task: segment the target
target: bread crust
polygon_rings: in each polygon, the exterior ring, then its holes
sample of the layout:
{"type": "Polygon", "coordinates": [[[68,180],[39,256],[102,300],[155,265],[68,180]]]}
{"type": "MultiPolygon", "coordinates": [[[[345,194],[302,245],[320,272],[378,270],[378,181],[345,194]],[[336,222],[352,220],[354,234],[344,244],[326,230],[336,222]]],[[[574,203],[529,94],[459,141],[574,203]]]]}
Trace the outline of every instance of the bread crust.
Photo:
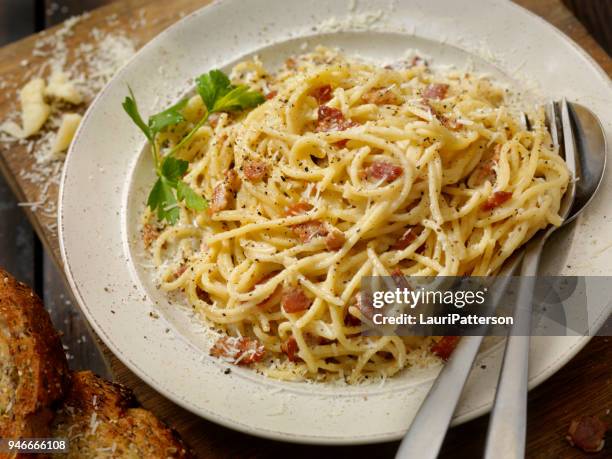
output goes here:
{"type": "Polygon", "coordinates": [[[44,308],[41,300],[29,287],[17,281],[5,271],[0,268],[0,438],[24,438],[47,437],[54,407],[66,392],[70,380],[68,365],[59,335],[53,327],[49,314],[44,308]]]}
{"type": "Polygon", "coordinates": [[[52,436],[67,438],[70,446],[70,451],[67,456],[63,454],[57,455],[58,458],[92,458],[96,457],[137,458],[147,457],[154,458],[193,458],[193,454],[185,445],[174,431],[169,428],[148,411],[137,407],[135,398],[130,390],[119,384],[109,382],[97,376],[90,371],[73,372],[72,384],[62,407],[57,413],[52,425],[52,436]]]}

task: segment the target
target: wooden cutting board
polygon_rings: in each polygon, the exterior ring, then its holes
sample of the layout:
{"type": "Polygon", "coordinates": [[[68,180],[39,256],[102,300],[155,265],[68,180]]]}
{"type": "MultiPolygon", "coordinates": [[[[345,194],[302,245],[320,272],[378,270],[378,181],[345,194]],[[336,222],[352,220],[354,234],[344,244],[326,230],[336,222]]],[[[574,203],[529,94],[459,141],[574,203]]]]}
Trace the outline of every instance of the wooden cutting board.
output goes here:
{"type": "MultiPolygon", "coordinates": [[[[595,338],[575,359],[543,385],[531,392],[528,443],[528,456],[536,458],[561,457],[582,457],[580,453],[567,445],[563,437],[572,417],[587,414],[604,414],[605,410],[612,407],[612,385],[611,378],[612,347],[607,337],[595,338]]],[[[229,457],[304,457],[321,456],[392,457],[396,447],[395,443],[354,447],[330,448],[291,445],[255,438],[229,430],[194,416],[161,396],[134,375],[101,344],[111,364],[117,380],[132,388],[142,404],[179,431],[200,457],[224,458],[229,457]]],[[[107,30],[119,27],[140,47],[181,17],[207,4],[210,0],[175,0],[171,2],[148,0],[130,0],[111,4],[93,12],[78,23],[66,41],[69,50],[88,42],[91,29],[107,30]]],[[[0,49],[0,81],[4,81],[0,95],[0,122],[16,109],[16,88],[21,87],[44,62],[44,58],[32,55],[36,39],[54,33],[55,28],[0,49]]],[[[32,152],[24,145],[0,142],[0,168],[19,200],[26,203],[38,202],[41,198],[41,190],[47,186],[44,182],[34,183],[26,177],[36,168],[32,152]]],[[[570,12],[557,0],[516,0],[521,4],[555,25],[582,46],[604,69],[608,74],[612,74],[612,61],[570,12]]],[[[444,447],[441,457],[475,457],[480,454],[486,429],[486,418],[481,418],[451,430],[444,447]]],[[[24,206],[27,215],[49,253],[61,265],[54,213],[24,206]]],[[[50,203],[57,200],[57,184],[51,182],[44,196],[50,203]]]]}

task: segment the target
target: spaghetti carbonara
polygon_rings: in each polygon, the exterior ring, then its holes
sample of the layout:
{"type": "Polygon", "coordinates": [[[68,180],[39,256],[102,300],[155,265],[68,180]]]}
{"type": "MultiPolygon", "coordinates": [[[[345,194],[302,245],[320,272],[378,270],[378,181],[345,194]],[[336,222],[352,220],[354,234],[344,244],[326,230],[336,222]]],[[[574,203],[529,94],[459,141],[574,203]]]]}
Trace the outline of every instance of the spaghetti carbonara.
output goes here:
{"type": "MultiPolygon", "coordinates": [[[[520,112],[508,103],[508,91],[483,76],[461,71],[435,72],[421,59],[384,67],[346,56],[337,51],[319,47],[313,52],[289,59],[278,72],[268,73],[257,58],[237,64],[232,73],[233,81],[259,88],[268,100],[246,114],[221,114],[199,129],[191,143],[177,154],[191,163],[184,180],[210,202],[208,210],[197,213],[182,206],[179,223],[162,228],[151,212],[145,212],[144,239],[158,268],[162,290],[182,292],[195,313],[221,334],[210,354],[242,365],[250,365],[274,378],[359,381],[365,378],[393,375],[440,345],[439,338],[363,337],[357,293],[364,275],[491,275],[539,229],[562,222],[557,212],[570,175],[550,140],[542,110],[528,110],[529,128],[521,121],[520,112]]],[[[186,124],[195,123],[203,109],[202,98],[194,95],[184,109],[186,124]]],[[[180,139],[180,130],[166,133],[159,143],[174,146],[180,139]]]]}

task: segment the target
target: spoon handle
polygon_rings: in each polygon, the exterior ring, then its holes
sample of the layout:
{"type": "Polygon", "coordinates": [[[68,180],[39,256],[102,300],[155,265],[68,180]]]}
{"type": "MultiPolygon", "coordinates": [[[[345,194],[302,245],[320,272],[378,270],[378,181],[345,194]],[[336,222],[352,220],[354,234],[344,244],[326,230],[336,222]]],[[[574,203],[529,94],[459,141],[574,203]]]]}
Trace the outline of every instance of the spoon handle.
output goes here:
{"type": "Polygon", "coordinates": [[[485,451],[484,459],[521,459],[525,457],[528,379],[528,364],[532,308],[533,298],[540,255],[546,239],[546,233],[534,239],[527,246],[521,270],[521,281],[514,316],[514,323],[507,340],[502,367],[497,388],[495,403],[491,414],[485,451]]]}
{"type": "Polygon", "coordinates": [[[413,458],[417,452],[420,459],[435,459],[438,454],[456,406],[483,338],[483,336],[468,336],[462,338],[448,361],[444,366],[429,392],[401,443],[396,455],[396,459],[404,459],[413,458]]]}

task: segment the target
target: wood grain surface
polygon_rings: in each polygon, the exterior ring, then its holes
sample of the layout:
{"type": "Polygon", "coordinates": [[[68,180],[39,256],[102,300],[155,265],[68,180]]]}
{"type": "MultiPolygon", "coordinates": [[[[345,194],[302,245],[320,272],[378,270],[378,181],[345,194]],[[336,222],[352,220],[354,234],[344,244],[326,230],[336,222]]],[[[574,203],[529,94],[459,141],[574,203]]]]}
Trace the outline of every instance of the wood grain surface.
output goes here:
{"type": "Polygon", "coordinates": [[[612,2],[604,0],[563,0],[563,2],[589,30],[589,31],[608,53],[612,53],[612,2]]]}
{"type": "MultiPolygon", "coordinates": [[[[528,458],[571,458],[585,456],[568,445],[564,438],[570,420],[576,416],[590,414],[603,414],[612,407],[612,347],[608,337],[596,337],[566,366],[529,395],[528,458]]],[[[392,457],[398,444],[392,443],[354,447],[334,447],[300,446],[260,439],[226,429],[192,415],[161,396],[134,375],[105,348],[106,355],[111,363],[117,380],[133,388],[142,404],[179,431],[202,458],[327,457],[392,457]]],[[[110,4],[97,10],[75,26],[75,33],[67,39],[68,47],[75,46],[87,39],[87,34],[94,26],[103,30],[109,27],[106,17],[116,14],[120,26],[141,46],[180,17],[206,4],[208,0],[176,0],[169,2],[150,0],[129,0],[110,4]],[[144,16],[146,23],[140,21],[144,16]]],[[[517,0],[516,2],[551,22],[586,50],[608,74],[612,75],[612,60],[582,25],[559,0],[517,0]]],[[[0,169],[19,200],[25,202],[35,202],[39,197],[39,188],[23,178],[23,172],[34,168],[32,156],[22,145],[0,144],[0,169]]],[[[42,64],[42,59],[31,55],[36,38],[31,37],[0,49],[0,79],[11,82],[18,88],[29,79],[33,68],[42,64]],[[26,67],[19,63],[24,59],[29,59],[26,67]]],[[[487,417],[483,417],[450,430],[440,458],[465,458],[478,457],[481,453],[486,431],[487,417]]],[[[57,236],[53,228],[54,216],[41,214],[26,208],[28,218],[56,263],[61,264],[57,236]]],[[[15,91],[0,91],[0,120],[4,119],[15,106],[15,91]]],[[[595,458],[612,457],[612,450],[609,445],[603,453],[589,456],[595,458]]],[[[57,188],[52,186],[49,193],[49,199],[57,199],[57,188]]]]}

